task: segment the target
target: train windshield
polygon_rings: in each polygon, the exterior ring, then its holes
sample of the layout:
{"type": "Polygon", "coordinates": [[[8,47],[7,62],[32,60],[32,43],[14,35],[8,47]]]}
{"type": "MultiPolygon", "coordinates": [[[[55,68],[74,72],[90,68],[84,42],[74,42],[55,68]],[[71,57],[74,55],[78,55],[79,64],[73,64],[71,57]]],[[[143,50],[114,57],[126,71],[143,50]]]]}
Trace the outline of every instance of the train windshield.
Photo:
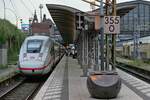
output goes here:
{"type": "Polygon", "coordinates": [[[44,40],[28,40],[27,45],[27,53],[40,53],[43,41],[44,40]]]}

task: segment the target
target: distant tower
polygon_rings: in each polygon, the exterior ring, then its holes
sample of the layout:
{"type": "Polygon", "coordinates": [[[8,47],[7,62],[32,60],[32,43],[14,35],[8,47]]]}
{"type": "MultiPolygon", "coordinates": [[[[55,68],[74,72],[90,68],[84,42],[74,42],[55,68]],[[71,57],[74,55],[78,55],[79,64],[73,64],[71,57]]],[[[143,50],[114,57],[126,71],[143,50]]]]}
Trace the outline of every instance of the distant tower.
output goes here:
{"type": "Polygon", "coordinates": [[[43,5],[41,3],[39,7],[40,9],[40,13],[41,23],[42,21],[42,13],[43,5]]]}
{"type": "Polygon", "coordinates": [[[37,19],[36,9],[35,11],[33,21],[33,23],[38,23],[38,17],[37,19]]]}

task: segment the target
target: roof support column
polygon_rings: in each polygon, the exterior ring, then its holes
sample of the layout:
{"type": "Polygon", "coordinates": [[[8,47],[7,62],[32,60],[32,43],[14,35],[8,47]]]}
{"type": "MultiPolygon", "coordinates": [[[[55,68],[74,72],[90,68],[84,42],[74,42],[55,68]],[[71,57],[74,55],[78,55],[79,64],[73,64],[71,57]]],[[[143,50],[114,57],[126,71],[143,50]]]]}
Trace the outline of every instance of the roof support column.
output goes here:
{"type": "Polygon", "coordinates": [[[78,47],[77,52],[78,52],[77,55],[78,60],[78,64],[82,65],[82,38],[79,38],[79,41],[77,43],[77,49],[78,47]]]}
{"type": "MultiPolygon", "coordinates": [[[[92,59],[93,67],[95,67],[95,41],[96,43],[95,38],[95,33],[94,36],[92,38],[92,59]]],[[[93,69],[94,71],[94,68],[93,69]]]]}
{"type": "Polygon", "coordinates": [[[89,35],[88,33],[88,68],[92,68],[94,63],[94,58],[93,60],[94,54],[93,49],[94,51],[94,45],[93,47],[94,44],[93,39],[91,33],[92,33],[91,31],[89,35]]]}
{"type": "Polygon", "coordinates": [[[95,62],[94,71],[98,71],[99,69],[99,44],[98,37],[98,33],[96,33],[94,38],[95,44],[95,50],[94,48],[95,52],[95,62]]]}
{"type": "Polygon", "coordinates": [[[82,44],[82,63],[83,73],[83,77],[86,77],[87,76],[88,68],[88,35],[86,31],[84,31],[86,30],[82,31],[82,41],[83,39],[82,44]]]}

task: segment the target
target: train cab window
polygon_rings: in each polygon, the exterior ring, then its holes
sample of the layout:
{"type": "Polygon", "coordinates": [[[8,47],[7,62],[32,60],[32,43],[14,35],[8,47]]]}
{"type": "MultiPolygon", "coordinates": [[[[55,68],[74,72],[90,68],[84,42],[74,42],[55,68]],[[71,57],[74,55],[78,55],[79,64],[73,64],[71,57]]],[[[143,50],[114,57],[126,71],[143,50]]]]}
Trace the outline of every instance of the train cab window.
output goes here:
{"type": "Polygon", "coordinates": [[[27,43],[27,53],[40,53],[43,41],[44,40],[29,40],[27,43]]]}

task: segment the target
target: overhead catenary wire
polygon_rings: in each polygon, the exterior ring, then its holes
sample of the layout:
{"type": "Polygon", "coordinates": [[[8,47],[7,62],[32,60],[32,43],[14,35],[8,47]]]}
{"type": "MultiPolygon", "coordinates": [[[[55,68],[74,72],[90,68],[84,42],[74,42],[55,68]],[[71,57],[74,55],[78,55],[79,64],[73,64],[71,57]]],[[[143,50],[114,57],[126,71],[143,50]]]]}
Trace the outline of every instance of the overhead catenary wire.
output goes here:
{"type": "Polygon", "coordinates": [[[12,4],[12,0],[9,0],[11,5],[12,5],[13,9],[17,12],[15,8],[13,2],[12,4]]]}
{"type": "Polygon", "coordinates": [[[86,0],[81,0],[83,1],[95,6],[100,7],[100,6],[95,3],[95,4],[91,2],[86,0]]]}
{"type": "Polygon", "coordinates": [[[28,8],[28,5],[27,7],[23,0],[20,0],[21,2],[27,10],[28,10],[31,15],[33,15],[32,11],[30,11],[32,10],[28,8]]]}
{"type": "Polygon", "coordinates": [[[16,15],[17,15],[17,18],[19,16],[18,11],[17,11],[15,6],[12,1],[13,0],[10,0],[10,3],[12,6],[16,15]]]}
{"type": "Polygon", "coordinates": [[[32,0],[29,0],[29,1],[35,11],[36,8],[33,3],[32,0]]]}

